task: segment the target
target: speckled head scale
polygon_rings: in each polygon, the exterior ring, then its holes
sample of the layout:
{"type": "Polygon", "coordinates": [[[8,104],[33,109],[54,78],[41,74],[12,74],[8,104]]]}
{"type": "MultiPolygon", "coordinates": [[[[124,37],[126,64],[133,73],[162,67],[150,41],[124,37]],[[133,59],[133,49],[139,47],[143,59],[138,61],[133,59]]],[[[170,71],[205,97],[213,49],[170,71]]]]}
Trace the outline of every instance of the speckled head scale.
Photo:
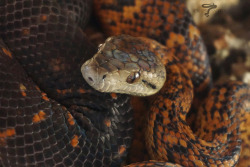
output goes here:
{"type": "Polygon", "coordinates": [[[81,70],[83,76],[87,82],[89,84],[94,88],[102,92],[106,92],[123,93],[140,96],[146,96],[151,95],[159,91],[162,87],[166,79],[166,71],[164,66],[159,58],[154,53],[150,51],[148,46],[140,38],[136,38],[126,35],[119,35],[107,39],[104,44],[100,46],[98,53],[91,59],[87,61],[82,65],[81,70]]]}

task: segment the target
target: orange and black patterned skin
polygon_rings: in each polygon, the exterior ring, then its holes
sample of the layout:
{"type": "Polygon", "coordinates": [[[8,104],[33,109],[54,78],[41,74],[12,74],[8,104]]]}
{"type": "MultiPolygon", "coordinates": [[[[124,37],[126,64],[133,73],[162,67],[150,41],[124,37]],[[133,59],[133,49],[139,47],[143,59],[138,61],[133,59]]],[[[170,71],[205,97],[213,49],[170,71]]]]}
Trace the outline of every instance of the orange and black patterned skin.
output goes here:
{"type": "MultiPolygon", "coordinates": [[[[221,165],[228,166],[235,166],[238,162],[241,150],[240,127],[241,122],[250,110],[249,106],[250,102],[250,86],[239,82],[233,82],[223,85],[213,86],[205,100],[201,102],[196,123],[199,130],[193,133],[186,121],[186,114],[189,112],[193,98],[193,84],[190,76],[186,70],[176,58],[166,55],[163,58],[167,73],[167,80],[164,87],[160,91],[153,99],[156,99],[151,104],[148,120],[148,125],[146,128],[146,145],[152,159],[156,160],[173,162],[185,166],[217,166],[221,165]]],[[[155,43],[155,52],[164,54],[165,47],[155,43]]]]}
{"type": "MultiPolygon", "coordinates": [[[[88,0],[62,0],[58,1],[40,0],[20,1],[16,0],[0,1],[0,35],[4,42],[0,41],[0,166],[119,166],[124,159],[131,142],[133,123],[132,110],[128,95],[99,93],[86,84],[80,73],[80,66],[96,52],[97,48],[89,43],[81,29],[87,22],[92,2],[88,0]]],[[[207,128],[196,132],[202,139],[195,137],[184,120],[192,99],[193,85],[198,94],[206,94],[211,84],[211,74],[208,60],[202,40],[183,3],[179,0],[171,1],[152,0],[148,1],[111,1],[106,6],[100,1],[94,6],[108,22],[101,21],[107,31],[115,33],[125,33],[137,36],[147,36],[153,38],[166,45],[167,49],[163,49],[166,55],[171,55],[165,60],[170,78],[167,82],[169,90],[162,89],[158,98],[152,105],[152,111],[149,116],[148,135],[152,145],[148,145],[151,155],[158,160],[171,161],[185,166],[218,165],[233,165],[238,161],[240,146],[238,138],[239,130],[239,119],[244,120],[245,110],[249,110],[249,86],[238,83],[229,84],[212,90],[201,106],[200,126],[207,128]],[[110,16],[118,17],[122,14],[129,19],[121,23],[110,16]],[[220,151],[227,156],[217,158],[220,151]],[[215,138],[214,142],[203,142],[203,138],[209,141],[215,138]],[[206,124],[213,124],[217,125],[209,128],[206,124]],[[168,151],[162,150],[163,144],[168,151]],[[242,106],[247,99],[246,107],[242,106]],[[104,13],[109,14],[109,20],[104,13]],[[169,142],[165,144],[166,136],[169,142]],[[221,144],[221,149],[215,144],[221,144]]],[[[166,162],[148,161],[133,166],[169,166],[174,165],[166,162]]]]}

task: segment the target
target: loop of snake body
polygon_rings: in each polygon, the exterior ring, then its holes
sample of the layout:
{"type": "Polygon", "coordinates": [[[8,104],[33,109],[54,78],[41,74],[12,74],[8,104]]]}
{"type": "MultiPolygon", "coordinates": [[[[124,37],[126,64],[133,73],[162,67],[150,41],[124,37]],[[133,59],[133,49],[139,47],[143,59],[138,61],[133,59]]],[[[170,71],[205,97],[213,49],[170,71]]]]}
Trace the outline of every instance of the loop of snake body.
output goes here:
{"type": "MultiPolygon", "coordinates": [[[[211,74],[207,53],[198,30],[192,20],[183,2],[179,0],[152,0],[148,1],[136,0],[119,0],[104,1],[76,0],[33,0],[27,1],[9,0],[0,2],[0,35],[3,40],[0,43],[0,165],[2,166],[120,166],[125,160],[133,135],[133,111],[130,100],[130,95],[123,94],[133,92],[133,84],[140,85],[142,90],[146,88],[156,94],[150,97],[150,106],[145,136],[148,152],[154,161],[140,162],[130,165],[134,166],[192,166],[235,166],[239,159],[241,148],[241,132],[246,135],[250,133],[245,126],[249,121],[250,85],[234,82],[212,87],[211,74]],[[116,36],[108,39],[99,49],[90,42],[82,31],[88,20],[92,6],[106,34],[116,36]],[[196,129],[195,134],[186,122],[186,114],[191,111],[196,117],[196,129]],[[102,86],[108,82],[116,85],[111,86],[113,93],[102,93],[98,91],[107,91],[110,86],[102,86]],[[92,59],[92,63],[83,64],[93,56],[97,51],[97,55],[92,59]],[[127,35],[142,36],[137,38],[127,35]],[[90,83],[98,80],[98,84],[90,83]],[[167,81],[162,83],[160,78],[167,81]],[[192,103],[193,109],[189,111],[192,103]]],[[[142,91],[134,94],[142,96],[142,91]]]]}

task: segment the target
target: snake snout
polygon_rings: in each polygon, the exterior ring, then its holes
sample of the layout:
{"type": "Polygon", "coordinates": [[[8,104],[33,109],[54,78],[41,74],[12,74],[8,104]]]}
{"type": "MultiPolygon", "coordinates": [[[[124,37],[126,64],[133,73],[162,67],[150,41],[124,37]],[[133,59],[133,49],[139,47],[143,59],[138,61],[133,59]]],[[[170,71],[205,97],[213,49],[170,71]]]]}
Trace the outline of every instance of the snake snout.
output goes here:
{"type": "Polygon", "coordinates": [[[98,78],[99,78],[97,74],[97,69],[99,69],[95,66],[91,65],[88,64],[93,64],[92,61],[92,59],[89,60],[83,64],[81,68],[81,72],[86,82],[90,85],[94,87],[94,84],[95,86],[97,82],[98,84],[98,78]]]}

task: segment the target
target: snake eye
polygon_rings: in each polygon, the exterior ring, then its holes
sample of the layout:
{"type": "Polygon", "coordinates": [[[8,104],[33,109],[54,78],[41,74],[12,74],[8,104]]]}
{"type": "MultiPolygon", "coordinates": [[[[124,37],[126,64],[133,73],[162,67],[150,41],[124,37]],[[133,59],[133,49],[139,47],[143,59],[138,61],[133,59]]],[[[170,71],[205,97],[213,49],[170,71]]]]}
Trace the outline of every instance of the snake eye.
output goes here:
{"type": "Polygon", "coordinates": [[[132,73],[127,77],[126,82],[131,84],[132,83],[133,83],[140,78],[140,73],[139,72],[136,72],[132,73]]]}

